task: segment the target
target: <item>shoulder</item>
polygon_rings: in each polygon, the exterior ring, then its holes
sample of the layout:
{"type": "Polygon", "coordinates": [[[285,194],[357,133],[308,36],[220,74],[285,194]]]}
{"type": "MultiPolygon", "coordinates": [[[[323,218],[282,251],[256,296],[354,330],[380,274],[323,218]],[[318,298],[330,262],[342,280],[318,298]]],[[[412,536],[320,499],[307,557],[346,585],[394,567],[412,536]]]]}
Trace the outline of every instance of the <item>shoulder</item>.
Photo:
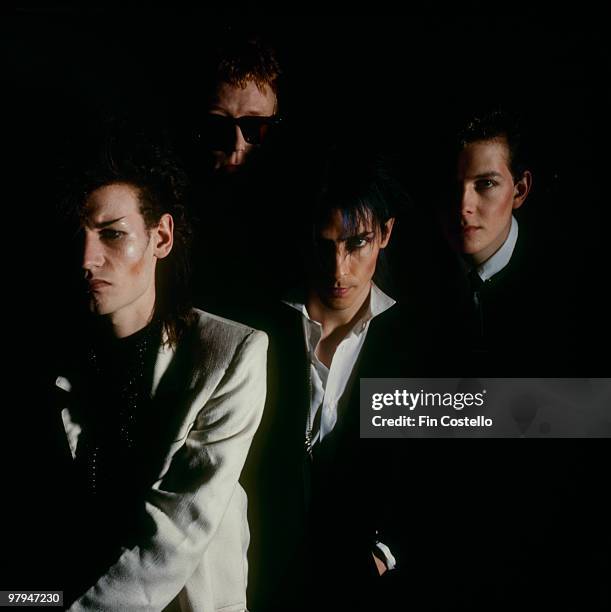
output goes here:
{"type": "Polygon", "coordinates": [[[263,332],[243,324],[197,309],[193,309],[193,318],[188,333],[193,339],[197,339],[201,345],[205,346],[209,349],[215,347],[222,351],[231,354],[241,349],[246,350],[266,350],[268,342],[267,335],[263,332]]]}
{"type": "Polygon", "coordinates": [[[183,379],[187,377],[191,388],[196,389],[203,385],[216,386],[225,376],[240,373],[247,375],[255,371],[264,370],[267,359],[268,338],[265,333],[233,321],[193,308],[191,318],[175,349],[162,349],[162,353],[168,355],[166,368],[168,372],[172,372],[183,379]]]}

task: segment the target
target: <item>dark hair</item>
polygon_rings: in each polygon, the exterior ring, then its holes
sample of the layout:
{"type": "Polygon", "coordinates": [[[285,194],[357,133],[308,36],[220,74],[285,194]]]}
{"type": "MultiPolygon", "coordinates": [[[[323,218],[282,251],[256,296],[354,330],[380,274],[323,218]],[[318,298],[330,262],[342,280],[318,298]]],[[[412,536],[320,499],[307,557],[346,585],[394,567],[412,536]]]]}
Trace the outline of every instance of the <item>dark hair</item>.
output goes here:
{"type": "MultiPolygon", "coordinates": [[[[321,170],[318,175],[313,198],[311,229],[311,244],[315,248],[319,229],[328,221],[331,212],[338,210],[342,213],[345,229],[355,233],[361,225],[370,226],[372,230],[384,237],[387,230],[386,224],[388,220],[398,215],[409,201],[408,195],[393,175],[388,159],[381,154],[347,146],[340,149],[331,149],[324,158],[321,170]]],[[[376,271],[376,282],[385,280],[381,277],[387,274],[385,261],[381,252],[376,271]]]]}
{"type": "Polygon", "coordinates": [[[386,159],[380,154],[332,149],[324,160],[317,184],[313,208],[315,230],[327,220],[332,210],[340,210],[344,217],[347,229],[354,230],[362,223],[372,223],[374,230],[384,234],[385,224],[390,218],[395,216],[408,197],[391,173],[386,159]]]}
{"type": "Polygon", "coordinates": [[[503,110],[497,109],[472,116],[464,125],[459,133],[458,142],[460,150],[471,143],[479,141],[503,140],[507,143],[509,168],[515,181],[519,180],[527,169],[527,163],[522,136],[521,119],[518,114],[503,110]]]}
{"type": "Polygon", "coordinates": [[[274,48],[258,36],[244,37],[234,36],[217,48],[213,82],[214,86],[225,83],[244,88],[249,81],[253,81],[259,89],[269,86],[274,93],[278,93],[278,79],[282,72],[274,48]]]}
{"type": "Polygon", "coordinates": [[[169,149],[165,145],[151,143],[136,136],[120,142],[116,137],[107,139],[97,159],[84,170],[71,187],[69,196],[65,200],[66,212],[76,221],[82,221],[86,201],[94,191],[104,186],[114,184],[126,184],[137,188],[141,211],[147,230],[155,227],[164,214],[171,214],[174,224],[173,247],[167,257],[159,260],[156,267],[156,296],[153,319],[161,323],[171,346],[175,346],[192,317],[189,283],[190,278],[189,253],[192,233],[187,214],[186,199],[188,184],[186,176],[169,149]]]}

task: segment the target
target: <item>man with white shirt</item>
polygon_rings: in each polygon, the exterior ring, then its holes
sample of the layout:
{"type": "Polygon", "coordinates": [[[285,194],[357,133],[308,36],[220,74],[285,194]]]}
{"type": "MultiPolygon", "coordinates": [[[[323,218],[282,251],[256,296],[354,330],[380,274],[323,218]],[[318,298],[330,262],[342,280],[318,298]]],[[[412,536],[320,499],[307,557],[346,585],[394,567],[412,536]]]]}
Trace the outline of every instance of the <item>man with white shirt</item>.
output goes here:
{"type": "MultiPolygon", "coordinates": [[[[553,241],[548,222],[538,227],[522,216],[519,224],[513,212],[521,208],[531,191],[532,176],[524,160],[524,143],[517,119],[504,112],[494,111],[471,118],[460,134],[455,168],[458,190],[455,213],[458,241],[469,286],[469,299],[474,318],[463,343],[464,355],[458,372],[469,377],[519,377],[574,376],[577,360],[587,360],[587,353],[576,348],[583,332],[583,317],[575,316],[571,294],[574,277],[552,247],[553,241]]],[[[441,609],[515,609],[527,602],[534,607],[571,609],[580,597],[590,597],[591,584],[596,583],[598,545],[589,548],[583,526],[589,519],[577,519],[586,512],[595,517],[597,489],[572,464],[594,466],[597,461],[566,461],[575,451],[559,444],[542,452],[537,446],[517,449],[500,444],[489,444],[484,457],[468,445],[453,453],[452,459],[469,477],[458,479],[451,470],[439,474],[425,499],[434,499],[429,517],[434,522],[444,518],[445,509],[460,501],[451,509],[455,526],[477,520],[478,532],[454,530],[441,542],[447,565],[455,569],[446,582],[452,605],[441,609]],[[525,536],[532,533],[532,525],[536,523],[536,537],[525,536]]],[[[537,403],[528,398],[529,407],[537,414],[537,403]]]]}
{"type": "Polygon", "coordinates": [[[390,449],[383,442],[359,439],[359,378],[399,375],[402,365],[402,323],[396,303],[376,283],[382,257],[392,235],[400,190],[376,160],[360,158],[343,150],[332,156],[315,194],[314,217],[310,225],[311,242],[306,262],[307,278],[305,285],[273,312],[273,327],[265,326],[271,340],[267,413],[256,446],[262,449],[261,472],[257,486],[262,511],[253,521],[252,610],[317,609],[350,609],[350,605],[384,596],[380,585],[400,561],[383,529],[385,474],[374,459],[390,449]]]}
{"type": "Polygon", "coordinates": [[[508,297],[503,289],[516,261],[522,258],[518,246],[519,227],[513,212],[523,205],[531,189],[533,175],[523,164],[519,129],[516,121],[504,112],[493,112],[472,119],[460,135],[456,172],[460,221],[459,244],[467,269],[476,320],[474,334],[477,350],[494,349],[509,328],[523,316],[529,305],[518,301],[523,297],[528,300],[527,292],[522,293],[513,286],[508,297]]]}
{"type": "MultiPolygon", "coordinates": [[[[468,282],[467,334],[462,346],[470,349],[474,376],[573,376],[578,372],[590,372],[597,367],[589,319],[595,310],[586,298],[591,262],[555,233],[549,199],[553,192],[547,184],[536,193],[532,190],[533,178],[527,158],[527,146],[533,143],[533,135],[522,126],[526,123],[504,110],[479,114],[468,122],[460,133],[455,161],[455,174],[458,191],[453,212],[457,241],[468,282]],[[520,210],[528,199],[528,210],[520,210]]],[[[543,175],[538,182],[546,183],[543,175]]]]}
{"type": "Polygon", "coordinates": [[[384,221],[368,213],[350,220],[350,212],[332,209],[319,228],[317,247],[320,267],[305,300],[286,303],[301,313],[306,349],[310,362],[311,402],[306,431],[306,442],[310,452],[332,432],[337,422],[339,405],[365,341],[370,321],[394,305],[395,301],[378,288],[372,280],[380,251],[386,247],[391,237],[394,218],[390,217],[384,221]]]}

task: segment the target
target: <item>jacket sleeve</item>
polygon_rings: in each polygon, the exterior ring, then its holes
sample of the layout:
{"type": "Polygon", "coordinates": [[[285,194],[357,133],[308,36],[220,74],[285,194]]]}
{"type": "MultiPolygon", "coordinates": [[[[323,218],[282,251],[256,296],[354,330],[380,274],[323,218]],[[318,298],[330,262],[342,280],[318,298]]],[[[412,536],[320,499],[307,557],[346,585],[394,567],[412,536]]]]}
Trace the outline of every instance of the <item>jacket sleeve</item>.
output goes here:
{"type": "Polygon", "coordinates": [[[74,612],[85,610],[163,610],[184,586],[201,560],[222,519],[237,485],[252,440],[261,418],[266,394],[266,363],[267,335],[253,330],[241,343],[222,379],[199,412],[185,442],[174,455],[167,471],[150,489],[145,505],[145,512],[154,525],[151,536],[129,549],[125,549],[115,564],[68,609],[74,612]]]}

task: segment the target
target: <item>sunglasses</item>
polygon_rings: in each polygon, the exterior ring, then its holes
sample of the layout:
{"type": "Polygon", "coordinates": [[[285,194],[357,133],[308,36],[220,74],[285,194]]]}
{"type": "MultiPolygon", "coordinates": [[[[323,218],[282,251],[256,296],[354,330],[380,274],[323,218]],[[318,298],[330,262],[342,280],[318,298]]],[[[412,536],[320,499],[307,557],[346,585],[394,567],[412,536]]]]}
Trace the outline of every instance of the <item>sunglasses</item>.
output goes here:
{"type": "Polygon", "coordinates": [[[270,116],[243,116],[237,118],[213,114],[208,114],[201,130],[196,134],[196,138],[203,140],[212,150],[228,150],[232,148],[235,142],[235,125],[239,127],[245,141],[252,145],[261,145],[267,138],[271,128],[281,123],[281,119],[278,115],[270,116]]]}

